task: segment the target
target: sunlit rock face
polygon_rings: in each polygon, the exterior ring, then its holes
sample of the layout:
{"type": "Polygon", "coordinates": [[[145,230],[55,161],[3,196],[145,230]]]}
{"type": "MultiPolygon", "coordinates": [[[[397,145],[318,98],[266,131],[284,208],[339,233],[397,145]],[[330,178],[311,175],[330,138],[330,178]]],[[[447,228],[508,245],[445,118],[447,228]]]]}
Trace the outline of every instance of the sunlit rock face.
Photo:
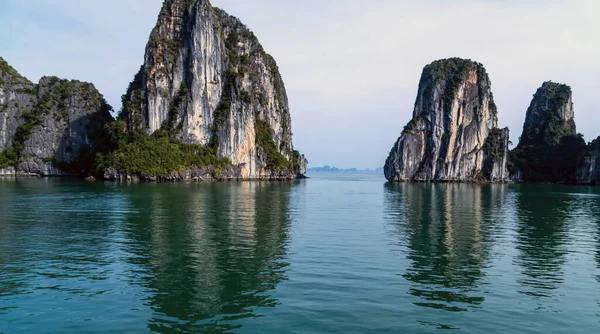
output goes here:
{"type": "Polygon", "coordinates": [[[469,182],[482,181],[504,182],[510,180],[507,168],[508,144],[508,129],[497,129],[497,110],[493,99],[490,80],[485,69],[481,64],[468,60],[453,58],[435,61],[424,68],[420,81],[412,118],[393,147],[385,163],[384,174],[389,181],[465,181],[469,182]]]}
{"type": "Polygon", "coordinates": [[[255,35],[236,18],[211,5],[208,0],[168,0],[164,3],[146,48],[144,63],[124,97],[124,108],[130,128],[143,130],[150,134],[163,130],[173,133],[177,140],[187,143],[213,147],[220,158],[229,158],[233,166],[239,166],[239,178],[251,178],[293,177],[305,171],[307,160],[294,149],[292,141],[291,117],[285,88],[275,60],[265,52],[255,35]]]}

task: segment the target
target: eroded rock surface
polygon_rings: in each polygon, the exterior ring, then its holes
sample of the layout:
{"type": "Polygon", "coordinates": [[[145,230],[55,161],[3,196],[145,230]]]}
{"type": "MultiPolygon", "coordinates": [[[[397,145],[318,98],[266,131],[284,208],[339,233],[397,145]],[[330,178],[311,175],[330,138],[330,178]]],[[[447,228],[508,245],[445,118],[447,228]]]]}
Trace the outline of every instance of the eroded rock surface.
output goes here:
{"type": "Polygon", "coordinates": [[[200,145],[214,148],[218,157],[229,159],[239,172],[238,177],[244,179],[293,177],[305,171],[306,159],[294,149],[292,141],[291,119],[285,87],[275,60],[265,52],[255,35],[236,18],[213,6],[206,0],[166,0],[163,5],[157,24],[153,30],[146,48],[144,63],[125,96],[123,111],[131,131],[141,130],[150,135],[162,130],[183,143],[200,145]]]}
{"type": "Polygon", "coordinates": [[[53,175],[78,174],[83,166],[77,165],[81,158],[91,152],[96,145],[105,124],[111,120],[110,109],[102,96],[92,84],[73,80],[64,80],[54,77],[43,77],[38,84],[34,84],[20,75],[0,57],[0,175],[53,175]]]}
{"type": "Polygon", "coordinates": [[[508,129],[497,129],[497,111],[493,98],[489,77],[481,64],[465,59],[453,58],[435,61],[424,68],[420,81],[412,119],[405,127],[386,160],[384,171],[385,177],[390,181],[487,181],[502,182],[509,181],[509,174],[506,166],[508,150],[508,129]]]}

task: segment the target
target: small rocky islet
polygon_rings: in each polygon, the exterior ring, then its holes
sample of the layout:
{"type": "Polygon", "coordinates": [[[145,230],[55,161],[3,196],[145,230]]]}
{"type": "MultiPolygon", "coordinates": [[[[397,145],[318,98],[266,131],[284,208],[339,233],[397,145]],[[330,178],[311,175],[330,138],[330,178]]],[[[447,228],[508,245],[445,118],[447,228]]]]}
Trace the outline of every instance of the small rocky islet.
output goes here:
{"type": "Polygon", "coordinates": [[[424,67],[420,81],[412,119],[408,123],[393,146],[385,163],[384,173],[387,180],[398,182],[534,182],[600,185],[600,137],[588,144],[576,130],[571,88],[567,85],[548,81],[543,83],[535,94],[527,111],[522,134],[515,149],[509,150],[509,128],[498,129],[498,111],[493,99],[490,80],[482,64],[467,59],[451,58],[435,61],[424,67]]]}
{"type": "MultiPolygon", "coordinates": [[[[187,180],[288,180],[304,177],[308,160],[293,147],[290,112],[285,87],[275,60],[265,52],[255,35],[236,18],[211,5],[208,0],[165,0],[147,44],[143,63],[122,98],[122,105],[116,120],[110,115],[113,109],[91,83],[45,76],[36,84],[25,78],[0,57],[0,176],[77,176],[116,180],[176,181],[187,180]]],[[[396,182],[548,182],[582,184],[600,184],[600,137],[587,145],[576,131],[571,90],[567,85],[550,82],[543,83],[536,93],[527,112],[523,132],[515,149],[509,150],[509,129],[498,129],[498,111],[493,98],[490,79],[482,64],[466,59],[450,58],[434,61],[423,69],[412,117],[393,146],[384,166],[385,179],[396,182]]]]}

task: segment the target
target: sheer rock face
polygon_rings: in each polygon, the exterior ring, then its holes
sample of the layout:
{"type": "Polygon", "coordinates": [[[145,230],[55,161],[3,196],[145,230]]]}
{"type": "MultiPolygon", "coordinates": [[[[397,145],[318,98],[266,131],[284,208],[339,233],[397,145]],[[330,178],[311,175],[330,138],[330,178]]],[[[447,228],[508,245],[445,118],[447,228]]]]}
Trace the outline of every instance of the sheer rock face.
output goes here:
{"type": "Polygon", "coordinates": [[[424,68],[420,82],[412,119],[405,127],[390,153],[384,168],[385,177],[390,181],[488,181],[501,182],[510,181],[506,166],[508,149],[508,129],[497,129],[497,113],[487,73],[481,64],[467,60],[453,58],[435,61],[424,68]]]}
{"type": "Polygon", "coordinates": [[[0,152],[3,152],[12,146],[15,133],[17,129],[23,122],[22,116],[23,112],[31,109],[35,101],[33,94],[34,84],[22,76],[9,65],[0,57],[0,152]]]}
{"type": "Polygon", "coordinates": [[[109,112],[110,108],[92,84],[76,81],[61,80],[55,77],[43,77],[36,86],[21,76],[0,58],[0,79],[0,153],[6,157],[11,151],[14,158],[0,172],[4,175],[60,175],[77,173],[73,170],[65,171],[66,167],[78,159],[80,155],[96,145],[96,139],[106,122],[112,119],[109,112]]]}
{"type": "Polygon", "coordinates": [[[208,0],[166,0],[146,48],[144,64],[125,96],[124,107],[128,114],[128,123],[131,128],[145,131],[150,134],[166,129],[182,142],[214,147],[219,158],[228,157],[234,166],[240,166],[240,178],[267,178],[280,173],[282,168],[274,168],[272,159],[275,151],[290,162],[284,174],[293,174],[302,170],[292,167],[306,164],[304,157],[294,152],[292,141],[291,119],[285,87],[274,59],[264,51],[254,34],[236,18],[219,9],[212,7],[208,0]],[[266,130],[274,145],[268,148],[260,146],[261,130],[266,130]]]}

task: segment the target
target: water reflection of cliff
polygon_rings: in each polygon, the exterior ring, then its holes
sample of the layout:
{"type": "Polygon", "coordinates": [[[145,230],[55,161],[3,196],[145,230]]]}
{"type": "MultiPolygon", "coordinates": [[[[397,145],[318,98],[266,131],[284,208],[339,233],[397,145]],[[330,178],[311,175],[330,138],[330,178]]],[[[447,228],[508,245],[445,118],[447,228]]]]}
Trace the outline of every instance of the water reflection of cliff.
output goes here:
{"type": "Polygon", "coordinates": [[[538,297],[552,297],[552,290],[557,289],[564,279],[564,272],[563,268],[566,261],[565,257],[567,253],[566,244],[568,240],[568,227],[566,221],[570,204],[573,198],[563,193],[549,191],[548,186],[529,185],[516,192],[516,205],[518,217],[517,236],[517,248],[519,252],[515,262],[521,267],[525,278],[518,281],[524,288],[520,293],[538,297]]]}
{"type": "Polygon", "coordinates": [[[146,186],[151,195],[132,195],[133,205],[141,210],[140,216],[130,220],[127,230],[128,238],[136,241],[126,249],[132,254],[129,260],[141,269],[138,275],[151,294],[148,302],[155,314],[148,326],[153,331],[181,330],[186,331],[227,331],[239,327],[240,318],[259,316],[255,307],[271,307],[277,305],[277,301],[269,296],[269,292],[281,281],[285,279],[287,242],[290,223],[288,213],[291,184],[249,182],[226,184],[170,185],[146,186]]]}
{"type": "Polygon", "coordinates": [[[400,245],[407,248],[407,257],[411,262],[403,277],[411,282],[409,293],[418,298],[415,304],[424,307],[440,309],[448,311],[464,311],[483,302],[485,297],[477,289],[480,281],[485,274],[483,270],[486,264],[491,246],[491,230],[494,218],[500,214],[502,203],[505,197],[506,185],[445,184],[386,184],[386,218],[401,239],[400,245]]]}

